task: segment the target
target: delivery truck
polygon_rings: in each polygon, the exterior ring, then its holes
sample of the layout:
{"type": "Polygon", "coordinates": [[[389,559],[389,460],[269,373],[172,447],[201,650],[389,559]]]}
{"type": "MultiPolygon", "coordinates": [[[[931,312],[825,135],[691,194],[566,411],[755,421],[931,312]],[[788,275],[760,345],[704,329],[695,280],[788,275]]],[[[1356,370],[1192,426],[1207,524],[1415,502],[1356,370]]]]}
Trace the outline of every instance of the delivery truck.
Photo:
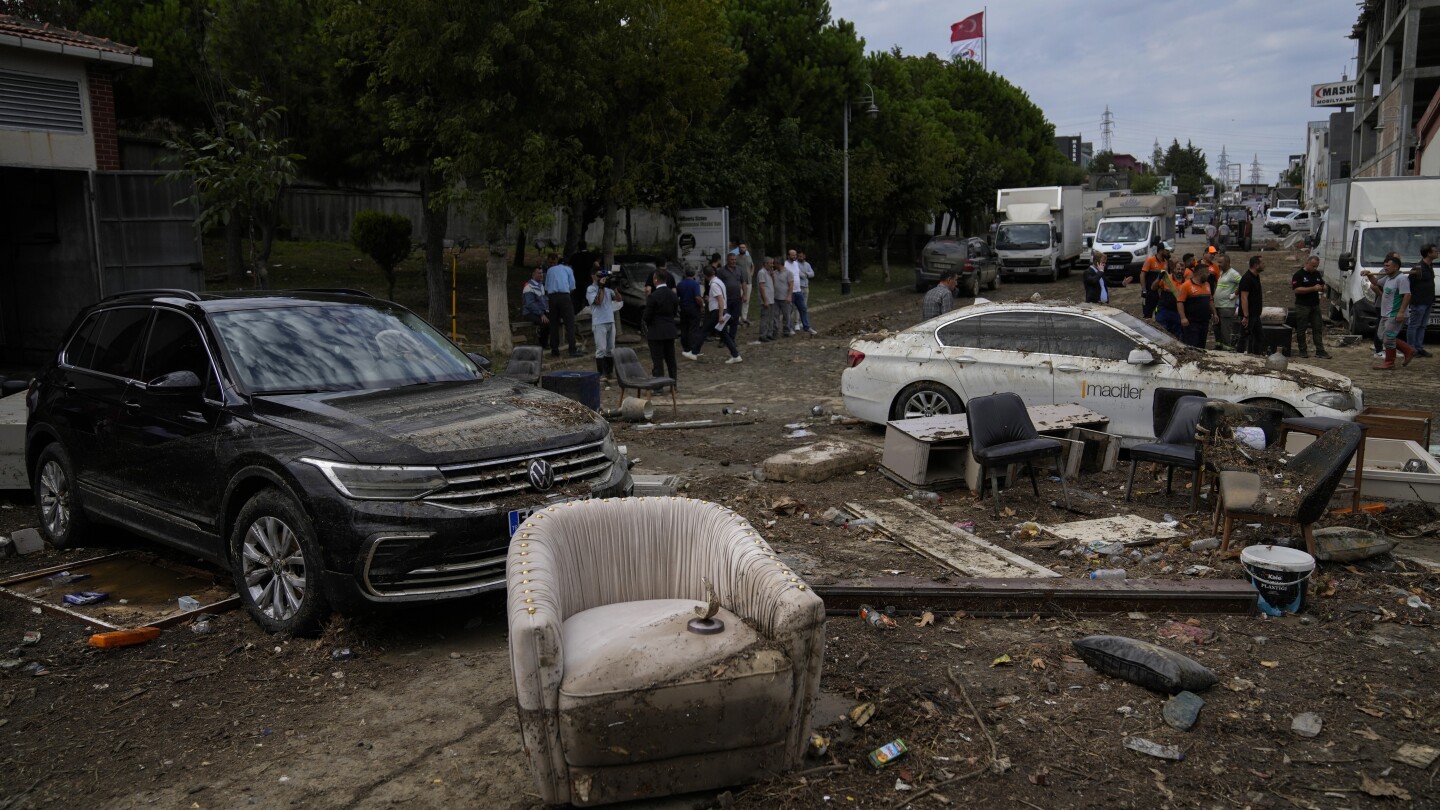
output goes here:
{"type": "Polygon", "coordinates": [[[1067,273],[1083,255],[1082,190],[1079,186],[1052,186],[998,190],[996,212],[1002,218],[996,229],[993,247],[998,257],[1000,276],[1005,279],[1023,274],[1053,281],[1067,273]]]}
{"type": "Polygon", "coordinates": [[[1162,245],[1175,240],[1175,200],[1173,195],[1133,195],[1102,200],[1103,216],[1097,224],[1095,248],[1106,255],[1105,275],[1108,283],[1114,283],[1128,277],[1137,278],[1146,259],[1155,255],[1162,245]]]}
{"type": "MultiPolygon", "coordinates": [[[[1364,270],[1381,271],[1386,254],[1398,251],[1405,271],[1418,262],[1422,245],[1440,242],[1440,177],[1401,177],[1333,179],[1328,188],[1328,206],[1324,213],[1317,246],[1332,316],[1345,319],[1352,334],[1372,335],[1379,317],[1374,293],[1363,275],[1364,270]]],[[[1428,328],[1440,327],[1440,316],[1432,312],[1428,328]]]]}

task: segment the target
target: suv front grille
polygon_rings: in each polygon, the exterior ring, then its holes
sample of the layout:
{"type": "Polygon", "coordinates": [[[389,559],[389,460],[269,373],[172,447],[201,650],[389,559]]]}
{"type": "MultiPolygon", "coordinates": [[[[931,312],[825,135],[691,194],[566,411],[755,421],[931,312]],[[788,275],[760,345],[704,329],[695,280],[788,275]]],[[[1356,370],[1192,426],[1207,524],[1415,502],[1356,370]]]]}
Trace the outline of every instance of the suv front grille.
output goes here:
{"type": "Polygon", "coordinates": [[[554,471],[554,486],[558,488],[596,481],[609,473],[613,461],[603,452],[603,440],[573,447],[476,463],[441,467],[448,482],[442,489],[425,496],[425,500],[439,505],[465,508],[485,505],[490,502],[532,489],[528,472],[530,463],[537,459],[547,460],[554,471]]]}

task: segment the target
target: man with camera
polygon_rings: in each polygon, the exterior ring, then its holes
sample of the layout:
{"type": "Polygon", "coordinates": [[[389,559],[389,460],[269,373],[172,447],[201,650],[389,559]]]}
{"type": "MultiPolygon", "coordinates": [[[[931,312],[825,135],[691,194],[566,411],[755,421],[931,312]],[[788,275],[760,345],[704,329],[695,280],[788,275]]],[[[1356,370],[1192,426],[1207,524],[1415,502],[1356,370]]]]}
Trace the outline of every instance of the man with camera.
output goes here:
{"type": "Polygon", "coordinates": [[[607,380],[612,377],[614,366],[613,356],[616,343],[616,314],[622,306],[622,298],[619,291],[610,284],[612,275],[608,270],[601,268],[597,259],[592,270],[592,282],[586,292],[586,300],[591,309],[592,334],[594,339],[596,368],[607,380]]]}

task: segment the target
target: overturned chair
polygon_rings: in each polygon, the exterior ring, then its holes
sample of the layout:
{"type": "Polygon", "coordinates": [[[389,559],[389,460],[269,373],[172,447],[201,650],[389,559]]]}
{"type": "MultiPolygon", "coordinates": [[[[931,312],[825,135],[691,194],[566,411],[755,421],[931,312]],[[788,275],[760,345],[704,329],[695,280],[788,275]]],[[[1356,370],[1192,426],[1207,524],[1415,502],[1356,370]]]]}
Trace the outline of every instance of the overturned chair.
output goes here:
{"type": "Polygon", "coordinates": [[[1311,444],[1289,460],[1280,480],[1249,470],[1224,470],[1219,473],[1220,502],[1218,512],[1223,514],[1222,554],[1228,552],[1233,524],[1236,519],[1299,524],[1309,554],[1316,555],[1313,526],[1324,514],[1364,436],[1361,426],[1352,423],[1343,423],[1325,432],[1311,444]]]}
{"type": "Polygon", "coordinates": [[[741,516],[715,503],[674,497],[570,501],[537,512],[516,531],[507,556],[509,642],[524,749],[543,801],[587,806],[702,790],[754,781],[796,766],[803,756],[823,658],[824,605],[741,516]]]}

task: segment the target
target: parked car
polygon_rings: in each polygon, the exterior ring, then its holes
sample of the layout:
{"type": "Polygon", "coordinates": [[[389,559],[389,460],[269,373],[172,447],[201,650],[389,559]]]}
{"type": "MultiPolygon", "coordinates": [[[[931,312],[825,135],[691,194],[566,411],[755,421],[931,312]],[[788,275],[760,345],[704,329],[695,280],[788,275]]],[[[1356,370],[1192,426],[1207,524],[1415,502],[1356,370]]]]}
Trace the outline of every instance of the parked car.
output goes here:
{"type": "Polygon", "coordinates": [[[1201,209],[1196,211],[1190,222],[1190,230],[1192,234],[1204,234],[1206,226],[1210,224],[1214,219],[1214,211],[1207,209],[1201,209]]]}
{"type": "Polygon", "coordinates": [[[682,276],[678,267],[669,266],[663,257],[645,254],[621,254],[615,256],[615,263],[619,268],[619,278],[610,283],[617,285],[622,297],[621,322],[638,328],[642,337],[647,333],[642,317],[652,275],[660,268],[665,268],[670,280],[671,289],[677,288],[682,276]]]}
{"type": "Polygon", "coordinates": [[[26,465],[46,537],[57,549],[82,544],[103,524],[122,527],[229,569],[244,606],[266,630],[300,634],[315,632],[332,607],[343,611],[392,603],[454,599],[504,587],[506,555],[512,532],[535,509],[558,500],[629,495],[633,482],[608,426],[595,412],[556,393],[486,374],[477,355],[468,355],[417,316],[398,305],[359,294],[295,291],[230,296],[174,291],[137,291],[113,296],[81,312],[54,358],[38,373],[27,393],[26,465]]]}
{"type": "Polygon", "coordinates": [[[1018,392],[1028,404],[1079,403],[1110,418],[1109,432],[1120,434],[1124,445],[1151,440],[1153,391],[1160,387],[1195,389],[1222,400],[1272,405],[1288,414],[1353,419],[1363,405],[1362,391],[1347,378],[1317,367],[1292,363],[1287,371],[1270,370],[1262,358],[1223,352],[1204,352],[1186,347],[1164,331],[1121,310],[1099,305],[1050,305],[1027,303],[979,303],[952,311],[881,340],[860,339],[852,342],[840,385],[846,408],[855,417],[880,425],[889,420],[963,412],[969,398],[1004,391],[1018,392]]]}
{"type": "Polygon", "coordinates": [[[1221,221],[1229,226],[1229,235],[1223,241],[1223,247],[1232,247],[1245,251],[1250,251],[1253,239],[1253,225],[1249,209],[1241,205],[1233,205],[1222,208],[1220,213],[1221,221]]]}
{"type": "Polygon", "coordinates": [[[959,276],[956,291],[956,296],[974,296],[982,286],[990,291],[996,289],[1000,284],[999,268],[997,256],[984,239],[977,237],[965,237],[937,236],[931,238],[922,249],[919,264],[915,270],[915,288],[917,292],[924,292],[937,284],[943,270],[955,270],[959,276]]]}
{"type": "Polygon", "coordinates": [[[1265,228],[1283,237],[1292,231],[1310,232],[1312,223],[1312,212],[1304,210],[1278,209],[1271,209],[1267,216],[1265,228]]]}

